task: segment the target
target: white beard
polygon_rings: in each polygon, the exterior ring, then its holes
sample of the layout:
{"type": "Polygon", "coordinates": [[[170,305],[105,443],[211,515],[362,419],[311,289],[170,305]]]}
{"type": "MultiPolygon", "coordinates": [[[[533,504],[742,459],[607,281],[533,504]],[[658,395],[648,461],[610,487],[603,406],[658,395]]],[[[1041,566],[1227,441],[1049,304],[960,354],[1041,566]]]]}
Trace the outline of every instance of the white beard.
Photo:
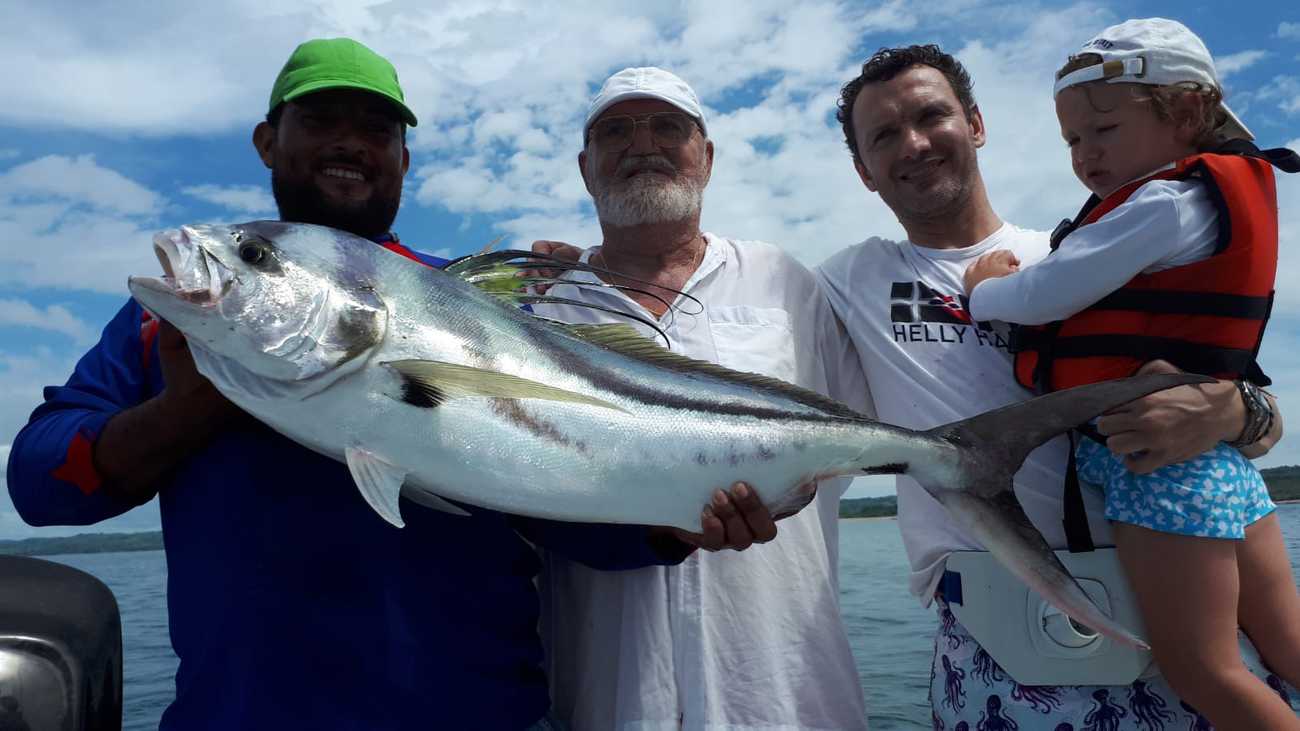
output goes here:
{"type": "Polygon", "coordinates": [[[593,202],[600,220],[605,223],[620,228],[640,225],[680,221],[698,214],[702,204],[703,186],[696,177],[681,177],[674,181],[667,180],[655,174],[642,174],[632,178],[625,184],[605,187],[593,192],[593,202]]]}

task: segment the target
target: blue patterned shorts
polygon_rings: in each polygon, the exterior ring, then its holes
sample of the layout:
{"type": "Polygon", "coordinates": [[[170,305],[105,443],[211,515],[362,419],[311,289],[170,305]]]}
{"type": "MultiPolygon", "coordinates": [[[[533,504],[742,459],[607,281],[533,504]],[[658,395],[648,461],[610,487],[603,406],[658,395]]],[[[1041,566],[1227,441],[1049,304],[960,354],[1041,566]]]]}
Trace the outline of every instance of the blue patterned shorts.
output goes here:
{"type": "Polygon", "coordinates": [[[1147,475],[1137,475],[1128,470],[1120,457],[1092,439],[1081,438],[1075,450],[1079,480],[1102,486],[1105,496],[1105,517],[1110,520],[1143,527],[1160,532],[1212,538],[1243,539],[1245,528],[1274,511],[1276,507],[1258,470],[1236,449],[1220,443],[1213,449],[1186,461],[1161,468],[1147,475]]]}
{"type": "MultiPolygon", "coordinates": [[[[936,635],[930,682],[933,731],[1176,731],[1213,729],[1209,722],[1176,694],[1162,676],[1147,677],[1126,686],[1027,686],[1016,683],[986,652],[951,613],[943,599],[935,599],[941,625],[936,635]]],[[[1237,633],[1242,660],[1250,672],[1265,681],[1294,710],[1300,711],[1298,692],[1264,667],[1256,650],[1243,633],[1237,633]]]]}

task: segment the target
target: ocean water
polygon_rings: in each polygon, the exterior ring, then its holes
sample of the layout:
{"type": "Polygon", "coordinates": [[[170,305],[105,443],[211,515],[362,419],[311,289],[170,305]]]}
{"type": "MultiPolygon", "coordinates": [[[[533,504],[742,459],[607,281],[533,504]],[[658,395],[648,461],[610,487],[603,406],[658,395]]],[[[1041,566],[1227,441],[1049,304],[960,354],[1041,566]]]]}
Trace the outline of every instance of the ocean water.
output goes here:
{"type": "MultiPolygon", "coordinates": [[[[930,729],[927,690],[935,617],[906,592],[907,565],[895,520],[841,520],[840,554],[843,615],[867,699],[872,729],[930,729]]],[[[171,700],[177,660],[170,648],[165,607],[166,567],[162,551],[127,553],[53,556],[49,558],[81,569],[101,578],[115,593],[122,613],[124,640],[124,730],[133,731],[156,728],[163,710],[171,700]]],[[[1292,564],[1300,583],[1300,505],[1284,505],[1279,512],[1292,564]]]]}

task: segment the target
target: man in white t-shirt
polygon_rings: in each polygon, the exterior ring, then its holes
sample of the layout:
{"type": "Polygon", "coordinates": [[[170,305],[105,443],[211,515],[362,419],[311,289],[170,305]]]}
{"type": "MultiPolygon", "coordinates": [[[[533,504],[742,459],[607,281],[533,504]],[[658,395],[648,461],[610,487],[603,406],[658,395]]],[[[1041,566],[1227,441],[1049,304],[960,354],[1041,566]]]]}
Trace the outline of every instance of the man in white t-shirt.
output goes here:
{"type": "MultiPolygon", "coordinates": [[[[839,116],[860,179],[894,211],[909,237],[901,242],[872,238],[836,254],[818,268],[819,277],[860,356],[880,420],[915,429],[927,429],[1029,398],[1013,377],[1006,325],[972,320],[967,309],[962,278],[966,267],[988,251],[1011,250],[1025,267],[1048,255],[1048,235],[1002,222],[989,203],[976,158],[986,134],[967,73],[956,60],[932,45],[878,51],[842,90],[839,116]]],[[[931,698],[935,728],[1104,728],[1112,730],[1188,726],[1201,721],[1158,676],[1136,680],[1130,687],[1016,685],[954,617],[940,595],[940,622],[932,668],[931,698]]],[[[1146,398],[1100,420],[1098,426],[1116,452],[1128,454],[1129,468],[1142,472],[1195,455],[1218,441],[1235,439],[1245,426],[1244,407],[1233,384],[1223,382],[1203,387],[1174,389],[1146,398]]],[[[910,589],[927,607],[939,591],[950,552],[983,550],[912,478],[901,475],[897,482],[899,525],[911,566],[910,589]]],[[[1065,548],[1062,499],[1068,442],[1060,437],[1033,452],[1015,478],[1016,496],[1051,546],[1065,548]]],[[[1099,491],[1084,489],[1082,499],[1095,544],[1112,545],[1099,491]]],[[[1265,674],[1252,647],[1247,661],[1261,676],[1265,674]]],[[[1279,436],[1277,429],[1256,447],[1261,454],[1279,436]]]]}
{"type": "MultiPolygon", "coordinates": [[[[820,482],[814,502],[780,524],[780,539],[726,555],[697,551],[679,566],[604,573],[549,555],[542,576],[543,626],[555,714],[577,730],[818,729],[844,731],[867,728],[863,695],[838,606],[838,504],[847,480],[820,482]]],[[[636,289],[605,288],[593,273],[572,274],[548,294],[634,315],[657,325],[676,352],[739,370],[764,374],[826,393],[828,370],[841,379],[835,390],[866,394],[857,358],[811,273],[772,244],[738,241],[699,230],[700,205],[714,157],[704,115],[693,90],[677,76],[657,68],[628,68],[610,77],[590,105],[578,165],[601,222],[602,243],[582,253],[582,261],[619,275],[601,274],[604,283],[636,289]]],[[[588,306],[536,305],[539,315],[571,322],[629,322],[588,306]]],[[[632,323],[653,337],[650,327],[632,323]]]]}

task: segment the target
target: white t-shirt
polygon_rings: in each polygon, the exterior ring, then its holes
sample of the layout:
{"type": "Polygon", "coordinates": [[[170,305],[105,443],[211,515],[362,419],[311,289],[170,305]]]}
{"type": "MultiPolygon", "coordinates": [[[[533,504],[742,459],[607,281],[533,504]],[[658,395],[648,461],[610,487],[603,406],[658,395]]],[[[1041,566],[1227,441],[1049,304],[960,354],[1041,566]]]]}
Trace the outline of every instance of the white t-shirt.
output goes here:
{"type": "MultiPolygon", "coordinates": [[[[983,254],[1000,249],[1011,250],[1026,267],[1045,257],[1049,249],[1048,235],[1005,224],[985,240],[962,249],[933,249],[874,237],[836,254],[818,267],[816,272],[858,352],[879,420],[922,431],[1026,399],[1033,395],[1014,380],[1005,324],[973,321],[969,315],[963,284],[964,269],[983,254]]],[[[952,520],[947,511],[910,477],[901,474],[897,480],[899,526],[911,566],[910,590],[928,606],[941,575],[947,554],[957,550],[984,550],[981,546],[952,520]]],[[[1064,548],[1062,489],[1069,441],[1060,436],[1032,452],[1015,478],[1015,493],[1029,517],[1051,546],[1064,548]]],[[[1113,543],[1099,492],[1086,490],[1083,495],[1094,542],[1101,546],[1113,543]]]]}
{"type": "MultiPolygon", "coordinates": [[[[780,523],[777,540],[739,552],[696,552],[679,566],[604,573],[548,554],[541,582],[543,626],[555,712],[576,730],[817,729],[866,729],[864,698],[838,608],[838,504],[849,480],[822,481],[814,503],[780,523]]],[[[759,242],[737,242],[705,233],[708,251],[683,289],[702,303],[704,312],[694,316],[680,312],[658,321],[668,334],[674,351],[743,371],[758,372],[827,393],[827,368],[843,380],[837,389],[865,393],[858,360],[811,273],[773,245],[759,242]]],[[[601,304],[656,320],[645,309],[617,291],[581,289],[560,284],[550,294],[601,304]]],[[[632,322],[587,308],[548,304],[534,307],[539,315],[570,322],[632,322]]],[[[682,309],[695,312],[699,306],[681,299],[682,309]]],[[[591,274],[570,274],[576,278],[594,279],[591,274]]]]}
{"type": "Polygon", "coordinates": [[[970,293],[970,313],[975,318],[1036,325],[1064,320],[1114,292],[1139,273],[1153,273],[1202,260],[1214,254],[1218,241],[1218,213],[1204,184],[1196,180],[1155,180],[1142,185],[1125,201],[1095,221],[1072,232],[1056,252],[1034,265],[1005,277],[985,280],[970,293]]]}

